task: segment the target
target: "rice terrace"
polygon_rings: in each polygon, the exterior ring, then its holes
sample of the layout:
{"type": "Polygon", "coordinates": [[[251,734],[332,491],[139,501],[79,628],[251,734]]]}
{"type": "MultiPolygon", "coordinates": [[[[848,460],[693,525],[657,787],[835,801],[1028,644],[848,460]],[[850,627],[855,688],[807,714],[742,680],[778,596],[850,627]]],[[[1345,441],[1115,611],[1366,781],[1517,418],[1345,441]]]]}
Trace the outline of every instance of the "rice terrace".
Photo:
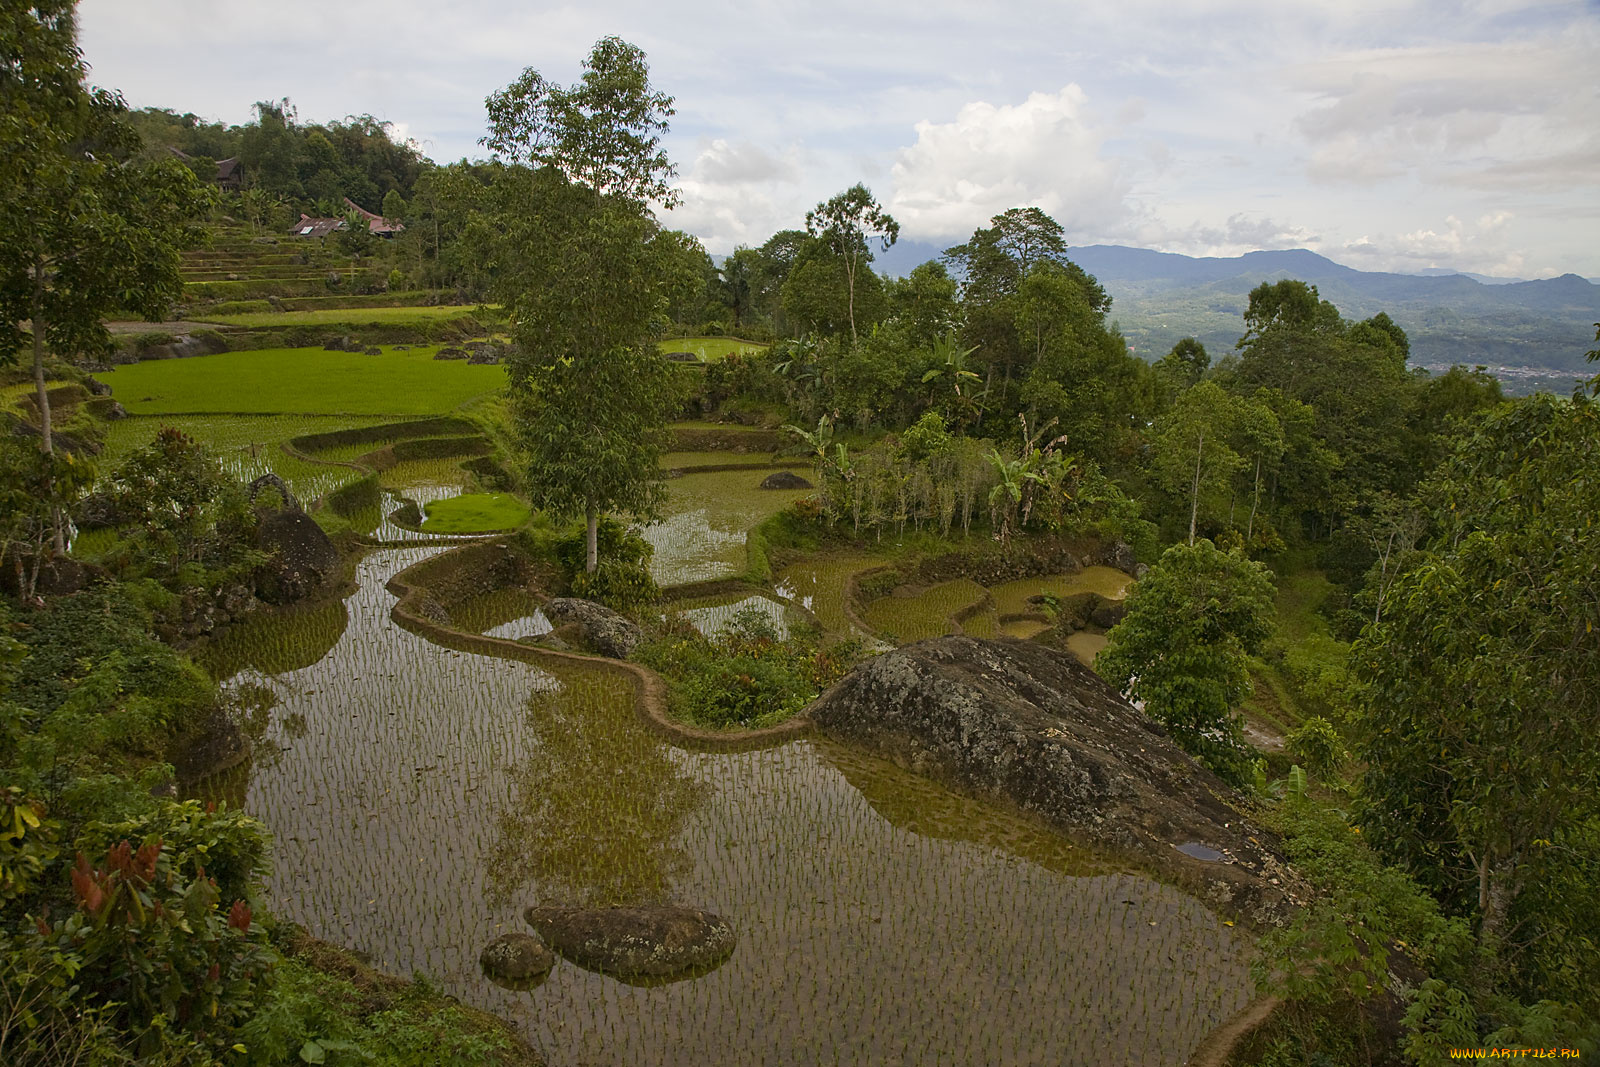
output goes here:
{"type": "Polygon", "coordinates": [[[282,98],[233,125],[101,92],[85,51],[104,4],[12,4],[1,19],[0,414],[0,1060],[7,1064],[752,1065],[1388,1065],[1600,1054],[1600,643],[1600,412],[1588,281],[1456,278],[1449,328],[1543,362],[1535,375],[1424,359],[1438,339],[1427,286],[1320,283],[1274,268],[1148,319],[1161,285],[1125,279],[1131,258],[1067,243],[1087,226],[1068,204],[1027,195],[937,232],[910,193],[882,199],[858,182],[767,231],[758,197],[735,242],[699,238],[733,216],[700,210],[718,175],[791,173],[711,139],[692,168],[673,164],[669,117],[703,105],[662,92],[642,49],[614,35],[484,88],[473,157],[446,165],[370,114],[313,123],[282,98]],[[1467,285],[1504,291],[1479,319],[1458,311],[1467,285]],[[900,270],[891,256],[940,231],[948,238],[900,270]]]}

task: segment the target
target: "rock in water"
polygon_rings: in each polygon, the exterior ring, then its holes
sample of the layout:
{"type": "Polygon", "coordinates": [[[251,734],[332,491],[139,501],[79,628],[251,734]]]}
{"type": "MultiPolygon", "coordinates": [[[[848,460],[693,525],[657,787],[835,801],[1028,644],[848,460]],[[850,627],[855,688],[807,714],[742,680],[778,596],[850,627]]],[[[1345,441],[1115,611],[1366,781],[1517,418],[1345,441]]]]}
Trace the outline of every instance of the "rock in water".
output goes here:
{"type": "Polygon", "coordinates": [[[626,659],[642,640],[642,631],[638,625],[624,616],[600,604],[577,598],[555,598],[544,605],[543,611],[556,630],[573,623],[581,632],[581,640],[599,654],[613,658],[626,659]]]}
{"type": "Polygon", "coordinates": [[[258,546],[273,557],[258,584],[258,595],[269,602],[285,603],[300,599],[320,588],[338,573],[340,562],[338,551],[318,524],[302,510],[267,511],[260,519],[257,535],[258,546]]]}
{"type": "Polygon", "coordinates": [[[815,488],[813,484],[806,479],[790,471],[780,471],[769,475],[761,482],[759,488],[781,490],[802,490],[815,488]]]}
{"type": "Polygon", "coordinates": [[[1133,577],[1139,564],[1131,547],[1121,540],[1114,540],[1103,545],[1095,557],[1096,562],[1122,571],[1133,577]]]}
{"type": "Polygon", "coordinates": [[[682,906],[584,908],[548,906],[528,908],[524,917],[555,952],[579,966],[628,982],[643,983],[664,982],[701,975],[723,963],[731,954],[737,941],[729,922],[711,913],[682,906]]]}
{"type": "Polygon", "coordinates": [[[554,965],[555,957],[537,937],[523,933],[509,933],[496,938],[483,948],[479,958],[481,968],[490,978],[509,983],[531,983],[543,978],[554,965]]]}
{"type": "Polygon", "coordinates": [[[1128,855],[1144,866],[1185,883],[1205,900],[1257,923],[1278,923],[1288,916],[1299,893],[1298,880],[1287,870],[1274,836],[1231,805],[1237,793],[1181,750],[1160,728],[1071,655],[1028,642],[993,642],[948,635],[907,646],[868,661],[820,697],[807,712],[822,733],[887,758],[909,770],[947,782],[970,793],[1029,811],[1062,831],[1128,855]],[[1226,862],[1204,863],[1178,851],[1177,844],[1198,842],[1222,852],[1226,862]]]}

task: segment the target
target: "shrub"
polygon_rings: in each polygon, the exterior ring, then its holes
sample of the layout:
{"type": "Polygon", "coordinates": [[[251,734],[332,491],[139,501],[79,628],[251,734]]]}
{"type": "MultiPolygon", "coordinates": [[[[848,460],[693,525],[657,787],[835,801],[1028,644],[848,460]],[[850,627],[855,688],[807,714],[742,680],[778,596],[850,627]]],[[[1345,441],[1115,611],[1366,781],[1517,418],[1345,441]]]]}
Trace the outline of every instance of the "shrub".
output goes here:
{"type": "Polygon", "coordinates": [[[1343,740],[1334,724],[1321,716],[1313,715],[1307,717],[1289,739],[1290,752],[1317,776],[1325,778],[1332,776],[1343,762],[1347,754],[1343,740]]]}
{"type": "Polygon", "coordinates": [[[756,610],[744,610],[716,637],[706,637],[684,623],[669,626],[665,635],[641,647],[635,656],[667,677],[673,714],[692,724],[712,729],[759,728],[777,724],[795,714],[863,658],[864,650],[858,641],[846,641],[822,649],[812,633],[781,639],[770,618],[756,610]]]}
{"type": "Polygon", "coordinates": [[[648,570],[648,562],[654,548],[634,530],[609,517],[602,517],[597,524],[598,569],[592,574],[586,572],[586,530],[580,525],[556,540],[554,548],[556,558],[567,575],[572,595],[598,601],[618,610],[629,610],[658,600],[660,590],[648,570]]]}

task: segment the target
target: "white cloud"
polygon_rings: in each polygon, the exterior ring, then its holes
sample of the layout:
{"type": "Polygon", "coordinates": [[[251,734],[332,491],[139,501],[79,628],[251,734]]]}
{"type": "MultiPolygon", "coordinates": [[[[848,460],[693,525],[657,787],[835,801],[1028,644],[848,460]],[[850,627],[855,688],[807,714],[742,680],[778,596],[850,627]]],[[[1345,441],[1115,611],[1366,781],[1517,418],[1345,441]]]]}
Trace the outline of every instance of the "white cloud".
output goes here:
{"type": "Polygon", "coordinates": [[[1413,272],[1426,268],[1441,267],[1501,276],[1540,276],[1558,273],[1551,268],[1530,266],[1529,257],[1514,248],[1513,214],[1502,210],[1485,214],[1472,223],[1448,214],[1439,223],[1398,234],[1363,235],[1328,251],[1362,269],[1413,272]]]}
{"type": "Polygon", "coordinates": [[[1050,214],[1068,230],[1100,229],[1129,214],[1121,165],[1101,152],[1107,135],[1087,115],[1087,96],[1077,84],[1070,84],[1056,93],[1034,92],[1021,104],[997,106],[981,100],[964,105],[951,122],[917,122],[915,143],[901,151],[892,169],[894,189],[888,205],[908,236],[930,240],[964,236],[1000,212],[1016,206],[1036,206],[1050,214]]]}
{"type": "Polygon", "coordinates": [[[1306,170],[1314,181],[1372,183],[1410,174],[1469,187],[1556,187],[1595,184],[1600,170],[1600,95],[1593,90],[1593,36],[1570,32],[1555,38],[1360,51],[1326,58],[1299,67],[1291,79],[1319,102],[1296,119],[1296,126],[1311,148],[1306,170]]]}
{"type": "Polygon", "coordinates": [[[698,183],[716,185],[738,185],[769,181],[793,182],[799,178],[799,171],[792,156],[787,158],[776,157],[757,145],[748,141],[732,142],[718,138],[706,145],[687,172],[698,183]]]}

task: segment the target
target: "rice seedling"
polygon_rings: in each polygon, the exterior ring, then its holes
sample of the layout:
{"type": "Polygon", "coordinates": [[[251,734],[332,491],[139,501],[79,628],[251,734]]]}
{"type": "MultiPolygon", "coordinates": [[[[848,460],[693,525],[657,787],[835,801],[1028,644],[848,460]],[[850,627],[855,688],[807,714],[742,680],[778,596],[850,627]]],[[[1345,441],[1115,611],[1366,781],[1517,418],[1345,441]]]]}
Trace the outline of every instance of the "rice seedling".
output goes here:
{"type": "Polygon", "coordinates": [[[668,482],[669,501],[666,520],[643,528],[643,536],[655,549],[650,565],[652,577],[663,586],[673,585],[742,573],[746,566],[745,551],[746,531],[808,493],[804,490],[763,490],[758,487],[764,475],[760,471],[736,470],[686,475],[668,482]]]}
{"type": "MultiPolygon", "coordinates": [[[[444,991],[515,1022],[553,1063],[1181,1063],[1205,1033],[1249,998],[1250,939],[1182,892],[1075,847],[1040,826],[833,743],[801,741],[739,754],[685,752],[645,725],[628,680],[578,661],[524,663],[449,649],[394,625],[385,581],[439,547],[373,550],[357,567],[356,591],[328,618],[268,620],[238,628],[210,663],[256,710],[256,764],[226,786],[273,829],[276,870],[268,885],[277,914],[364,951],[390,973],[426,972],[444,991]],[[498,933],[522,929],[520,909],[534,903],[634,903],[660,900],[701,907],[732,919],[741,942],[726,965],[694,980],[644,990],[562,963],[534,994],[492,985],[477,969],[478,949],[498,933]]],[[[843,590],[850,574],[874,562],[864,555],[794,566],[779,577],[785,593],[843,631],[843,590]]],[[[538,630],[538,598],[513,589],[450,606],[460,628],[515,637],[538,630]]],[[[957,582],[924,605],[930,619],[982,598],[984,589],[957,582]]],[[[710,619],[730,604],[689,605],[710,619]]],[[[399,473],[417,491],[423,470],[399,473]]]]}

